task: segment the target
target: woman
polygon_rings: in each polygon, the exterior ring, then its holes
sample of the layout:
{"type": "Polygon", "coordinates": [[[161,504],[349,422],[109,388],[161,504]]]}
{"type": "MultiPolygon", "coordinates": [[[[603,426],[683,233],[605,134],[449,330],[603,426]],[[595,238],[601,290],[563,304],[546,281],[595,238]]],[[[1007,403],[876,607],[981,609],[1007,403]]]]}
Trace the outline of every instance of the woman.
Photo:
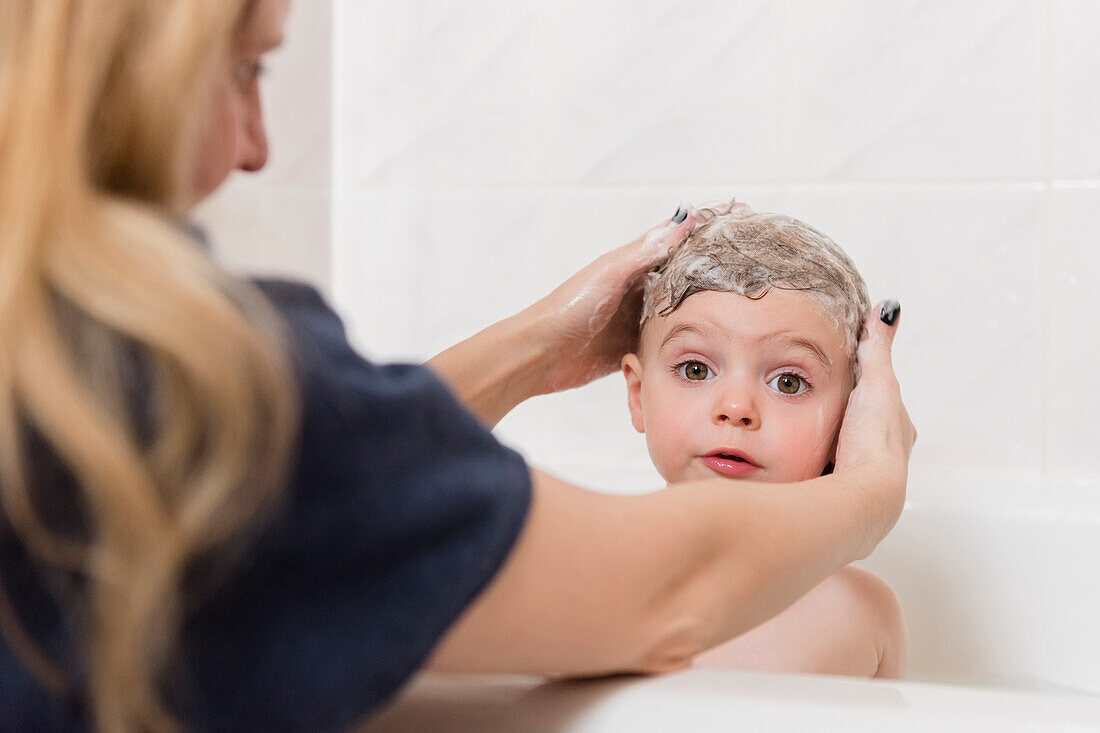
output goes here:
{"type": "Polygon", "coordinates": [[[640,239],[600,258],[538,303],[436,357],[427,368],[372,366],[350,351],[338,320],[312,290],[290,283],[240,283],[216,268],[180,221],[235,168],[258,170],[268,155],[257,83],[263,55],[279,43],[288,0],[0,0],[0,590],[0,729],[335,729],[370,713],[417,669],[584,674],[679,669],[697,653],[772,617],[838,568],[870,553],[900,515],[913,432],[889,362],[895,316],[873,321],[860,352],[863,380],[850,401],[832,476],[742,493],[717,480],[673,486],[656,494],[617,497],[588,492],[531,469],[485,430],[526,397],[579,385],[614,369],[634,334],[638,278],[685,238],[694,221],[686,210],[640,239]]]}

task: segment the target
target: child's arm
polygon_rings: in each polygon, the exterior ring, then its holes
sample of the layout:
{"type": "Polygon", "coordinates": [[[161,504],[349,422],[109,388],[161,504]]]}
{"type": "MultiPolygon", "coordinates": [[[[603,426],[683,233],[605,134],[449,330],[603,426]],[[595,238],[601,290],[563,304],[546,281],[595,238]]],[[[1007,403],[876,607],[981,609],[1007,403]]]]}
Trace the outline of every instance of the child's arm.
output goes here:
{"type": "Polygon", "coordinates": [[[890,586],[884,581],[868,571],[849,566],[828,578],[777,616],[736,638],[696,657],[695,666],[774,672],[832,674],[899,679],[903,677],[907,650],[907,635],[900,605],[890,586]]]}

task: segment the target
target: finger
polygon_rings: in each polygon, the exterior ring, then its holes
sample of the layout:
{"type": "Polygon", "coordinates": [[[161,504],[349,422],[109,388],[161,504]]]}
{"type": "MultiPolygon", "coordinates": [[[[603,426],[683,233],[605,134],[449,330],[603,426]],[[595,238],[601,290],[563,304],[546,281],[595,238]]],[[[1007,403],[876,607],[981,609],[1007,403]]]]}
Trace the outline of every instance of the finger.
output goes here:
{"type": "Polygon", "coordinates": [[[857,351],[861,374],[865,376],[874,375],[884,379],[888,375],[893,377],[892,346],[900,322],[901,314],[901,304],[894,300],[887,300],[876,305],[868,316],[865,325],[865,334],[857,351]]]}
{"type": "Polygon", "coordinates": [[[601,278],[613,289],[629,288],[637,284],[646,274],[664,263],[674,249],[682,244],[690,234],[697,220],[696,210],[688,204],[682,204],[671,218],[653,228],[633,241],[602,256],[595,264],[599,269],[601,278]]]}
{"type": "Polygon", "coordinates": [[[687,239],[696,224],[697,218],[696,210],[689,204],[681,204],[670,219],[655,227],[640,238],[636,250],[640,259],[650,266],[661,264],[667,257],[687,239]]]}
{"type": "Polygon", "coordinates": [[[675,251],[690,235],[693,230],[698,218],[696,209],[691,204],[681,204],[667,225],[663,240],[668,252],[675,251]]]}

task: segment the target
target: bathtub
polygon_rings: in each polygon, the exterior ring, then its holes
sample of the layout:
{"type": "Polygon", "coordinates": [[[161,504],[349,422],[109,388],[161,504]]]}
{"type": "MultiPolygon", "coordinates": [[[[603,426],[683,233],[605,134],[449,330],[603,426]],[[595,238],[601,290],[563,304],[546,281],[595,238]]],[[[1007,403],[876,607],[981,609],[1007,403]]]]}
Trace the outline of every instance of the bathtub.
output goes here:
{"type": "Polygon", "coordinates": [[[896,590],[906,614],[912,647],[906,681],[880,681],[828,676],[763,674],[698,668],[658,677],[628,676],[588,681],[548,682],[532,677],[420,675],[367,727],[367,731],[569,731],[574,733],[663,730],[962,731],[1100,730],[1100,492],[1097,487],[1009,486],[993,482],[945,483],[911,480],[907,505],[895,530],[862,565],[886,578],[896,590]]]}

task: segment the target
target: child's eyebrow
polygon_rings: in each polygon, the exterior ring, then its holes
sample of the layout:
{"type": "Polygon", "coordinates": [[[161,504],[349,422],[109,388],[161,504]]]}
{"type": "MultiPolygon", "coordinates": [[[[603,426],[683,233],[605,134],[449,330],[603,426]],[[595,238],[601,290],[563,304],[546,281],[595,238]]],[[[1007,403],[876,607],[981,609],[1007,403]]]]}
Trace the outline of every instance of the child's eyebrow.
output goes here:
{"type": "Polygon", "coordinates": [[[664,349],[670,342],[686,333],[690,333],[702,336],[707,335],[707,329],[697,324],[689,322],[685,322],[674,327],[670,330],[661,343],[658,350],[664,349]]]}
{"type": "Polygon", "coordinates": [[[831,371],[832,365],[832,361],[821,346],[816,342],[811,339],[786,333],[780,333],[769,336],[765,340],[780,342],[790,347],[806,351],[808,352],[820,362],[827,372],[831,371]]]}

